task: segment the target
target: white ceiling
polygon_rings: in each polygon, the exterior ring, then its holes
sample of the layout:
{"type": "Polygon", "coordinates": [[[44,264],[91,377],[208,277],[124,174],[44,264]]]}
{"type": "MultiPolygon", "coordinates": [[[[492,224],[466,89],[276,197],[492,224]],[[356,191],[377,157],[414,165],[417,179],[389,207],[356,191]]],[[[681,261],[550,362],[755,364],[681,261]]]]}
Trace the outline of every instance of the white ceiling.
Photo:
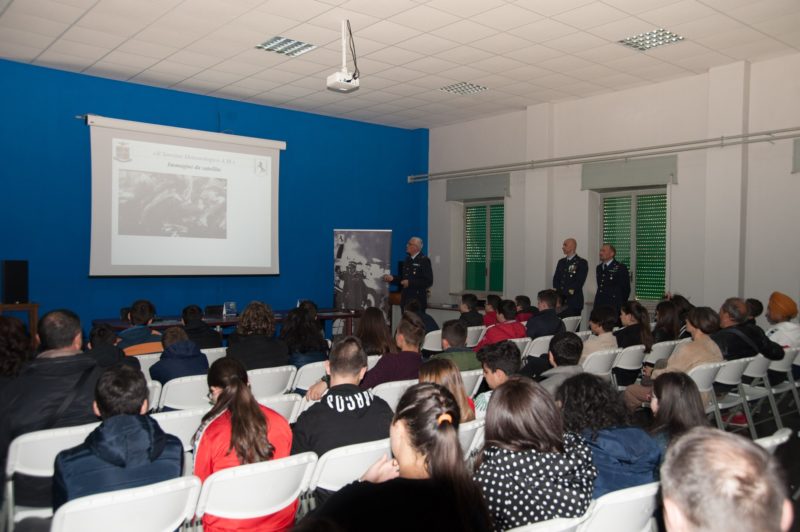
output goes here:
{"type": "Polygon", "coordinates": [[[575,99],[704,72],[715,66],[742,60],[759,60],[800,51],[800,0],[209,0],[9,0],[0,0],[0,56],[1,58],[126,81],[254,103],[409,128],[440,126],[521,109],[533,104],[575,99]],[[360,91],[345,95],[325,90],[325,77],[340,68],[340,22],[345,18],[351,21],[362,79],[360,91]],[[685,41],[642,53],[616,43],[620,38],[662,27],[684,36],[685,41]],[[253,48],[275,34],[315,44],[320,48],[295,59],[253,48]],[[490,88],[471,97],[448,94],[437,89],[463,80],[490,88]]]}

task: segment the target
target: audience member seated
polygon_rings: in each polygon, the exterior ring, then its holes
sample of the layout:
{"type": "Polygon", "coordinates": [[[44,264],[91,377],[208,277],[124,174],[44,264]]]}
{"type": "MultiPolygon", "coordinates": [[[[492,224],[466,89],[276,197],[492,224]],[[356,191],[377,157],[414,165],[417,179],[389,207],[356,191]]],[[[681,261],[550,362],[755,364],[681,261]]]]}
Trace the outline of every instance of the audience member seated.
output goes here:
{"type": "MultiPolygon", "coordinates": [[[[94,359],[82,352],[82,334],[80,320],[76,314],[68,310],[55,310],[45,314],[39,321],[37,339],[40,351],[36,358],[22,368],[18,376],[6,384],[0,397],[0,466],[5,470],[7,452],[11,441],[22,434],[52,428],[80,425],[97,421],[92,409],[95,385],[101,372],[94,359]]],[[[15,504],[29,506],[50,507],[52,503],[51,478],[15,475],[15,504]]]]}
{"type": "MultiPolygon", "coordinates": [[[[638,301],[632,300],[624,303],[620,311],[620,320],[623,327],[613,333],[617,340],[617,347],[624,348],[639,345],[644,345],[646,354],[650,352],[653,344],[653,336],[650,326],[649,312],[638,301]]],[[[639,368],[635,370],[614,368],[613,372],[619,385],[626,386],[634,383],[641,372],[639,368]]]]}
{"type": "Polygon", "coordinates": [[[472,481],[466,468],[458,436],[459,408],[451,393],[441,386],[429,383],[420,383],[409,388],[400,399],[391,428],[391,447],[395,458],[391,461],[386,455],[367,470],[359,482],[349,484],[336,493],[316,512],[299,523],[297,530],[345,530],[355,532],[381,530],[417,530],[421,531],[454,530],[469,532],[488,531],[492,529],[484,501],[479,489],[472,481]]]}
{"type": "Polygon", "coordinates": [[[759,316],[764,312],[764,307],[760,300],[753,298],[748,298],[744,301],[747,307],[747,317],[746,322],[752,325],[756,325],[756,321],[759,316]]]}
{"type": "Polygon", "coordinates": [[[613,334],[613,330],[618,320],[618,316],[614,308],[610,306],[595,306],[590,313],[589,322],[589,327],[593,334],[587,338],[583,345],[580,362],[582,364],[590,354],[599,351],[617,348],[617,342],[616,338],[613,334]]]}
{"type": "Polygon", "coordinates": [[[134,356],[128,357],[118,346],[119,339],[111,326],[107,324],[100,324],[92,327],[86,347],[85,354],[93,358],[99,367],[103,368],[107,368],[121,363],[137,369],[141,368],[140,361],[134,356]]]}
{"type": "Polygon", "coordinates": [[[593,497],[597,498],[610,492],[656,481],[662,453],[659,443],[641,428],[629,426],[626,409],[616,389],[610,383],[598,376],[585,373],[568,378],[557,391],[556,400],[561,407],[565,430],[580,433],[591,449],[593,465],[597,468],[593,497]]]}
{"type": "Polygon", "coordinates": [[[653,383],[650,405],[654,418],[649,432],[662,448],[662,460],[668,445],[674,440],[694,427],[709,426],[702,398],[694,381],[687,374],[679,372],[665,372],[657,377],[653,383]]]}
{"type": "Polygon", "coordinates": [[[589,447],[579,435],[564,431],[560,413],[552,397],[538,384],[524,377],[514,377],[497,388],[492,396],[486,418],[485,433],[485,446],[474,476],[482,488],[496,530],[504,530],[556,518],[571,518],[583,516],[591,502],[594,480],[597,474],[589,447]]]}
{"type": "Polygon", "coordinates": [[[152,380],[157,381],[164,385],[170,380],[182,377],[196,375],[205,375],[209,369],[208,360],[205,354],[189,339],[185,330],[179,327],[169,327],[162,336],[163,351],[158,362],[151,366],[149,372],[152,380]]]}
{"type": "Polygon", "coordinates": [[[685,328],[686,318],[690,310],[694,307],[687,298],[679,294],[668,294],[668,300],[672,302],[677,308],[681,327],[679,335],[679,339],[688,338],[691,336],[685,328]]]}
{"type": "Polygon", "coordinates": [[[583,369],[578,363],[580,359],[583,345],[581,339],[573,332],[562,332],[554,335],[549,344],[548,359],[552,368],[540,374],[539,382],[545,390],[554,395],[561,384],[569,378],[583,371],[583,369]]]}
{"type": "Polygon", "coordinates": [[[669,447],[661,472],[661,484],[665,522],[668,532],[751,530],[775,532],[790,530],[793,519],[793,506],[788,497],[785,474],[775,457],[755,443],[740,436],[709,428],[694,428],[669,447]]]}
{"type": "Polygon", "coordinates": [[[519,295],[515,297],[516,310],[517,310],[516,320],[524,324],[532,317],[540,311],[536,308],[531,306],[531,301],[529,297],[524,295],[519,295]]]}
{"type": "Polygon", "coordinates": [[[315,322],[320,331],[324,338],[324,326],[323,322],[319,319],[318,314],[318,306],[314,301],[306,299],[299,302],[298,308],[302,308],[307,312],[310,319],[315,322]]]}
{"type": "Polygon", "coordinates": [[[465,327],[478,326],[484,326],[484,316],[477,310],[478,302],[478,297],[474,294],[468,293],[461,296],[461,302],[459,307],[460,313],[459,319],[465,327]]]}
{"type": "Polygon", "coordinates": [[[798,308],[796,303],[788,296],[779,292],[773,292],[770,297],[767,308],[766,317],[771,326],[766,332],[766,336],[772,341],[786,348],[800,347],[800,324],[790,321],[798,315],[798,308]]]}
{"type": "Polygon", "coordinates": [[[425,310],[416,299],[410,299],[406,304],[403,311],[412,312],[418,316],[424,325],[425,333],[427,333],[439,330],[439,326],[433,318],[425,310]]]}
{"type": "Polygon", "coordinates": [[[386,318],[381,310],[375,307],[369,307],[363,311],[358,321],[355,336],[358,337],[364,350],[368,356],[379,355],[383,355],[397,350],[391,335],[391,331],[386,322],[386,318]]]}
{"type": "MultiPolygon", "coordinates": [[[[723,360],[721,351],[711,337],[719,328],[719,317],[715,311],[708,307],[694,307],[688,313],[686,326],[692,337],[692,341],[677,345],[662,369],[659,363],[652,373],[651,378],[654,379],[664,372],[674,371],[687,373],[696,366],[707,363],[719,362],[723,360]]],[[[650,401],[652,382],[648,379],[644,379],[642,383],[631,384],[624,390],[624,399],[629,410],[635,410],[650,401]]],[[[706,404],[710,397],[703,397],[703,404],[706,404]]]]}
{"type": "Polygon", "coordinates": [[[783,358],[784,352],[782,347],[768,338],[760,327],[754,324],[747,323],[747,306],[745,301],[740,298],[728,298],[721,307],[719,313],[720,330],[715,333],[712,337],[719,347],[725,360],[730,360],[754,356],[759,353],[771,360],[779,360],[783,358]]]}
{"type": "Polygon", "coordinates": [[[24,364],[31,358],[32,350],[32,344],[22,321],[15,317],[0,315],[0,396],[6,385],[19,374],[24,364]]]}
{"type": "Polygon", "coordinates": [[[681,323],[676,305],[672,301],[666,300],[658,303],[655,312],[655,327],[652,329],[653,343],[677,340],[680,335],[681,323]]]}
{"type": "Polygon", "coordinates": [[[288,348],[282,340],[274,338],[275,328],[275,317],[269,306],[259,301],[253,301],[245,309],[239,319],[236,330],[228,339],[229,346],[226,351],[228,357],[238,360],[248,370],[288,365],[290,361],[288,348]]]}
{"type": "Polygon", "coordinates": [[[160,335],[157,331],[153,330],[149,327],[155,318],[156,310],[155,306],[149,300],[137,300],[132,304],[128,313],[128,321],[132,326],[118,333],[119,340],[118,347],[128,355],[135,355],[159,352],[161,350],[160,335]]]}
{"type": "Polygon", "coordinates": [[[381,383],[402,380],[417,379],[421,361],[420,348],[424,339],[425,333],[424,326],[417,315],[405,310],[396,331],[395,341],[400,351],[396,353],[391,353],[383,356],[372,369],[368,370],[360,384],[361,389],[370,389],[381,383]]]}
{"type": "Polygon", "coordinates": [[[192,304],[185,307],[182,311],[182,322],[188,338],[196,344],[199,349],[206,349],[222,347],[222,337],[220,333],[203,321],[203,313],[201,307],[195,304],[192,304]]]}
{"type": "Polygon", "coordinates": [[[519,372],[521,365],[521,355],[516,343],[506,341],[486,346],[477,353],[477,358],[482,365],[484,380],[490,390],[482,393],[476,397],[475,402],[476,415],[480,418],[485,417],[490,399],[493,391],[508,380],[512,376],[519,372]]]}
{"type": "Polygon", "coordinates": [[[450,320],[444,323],[442,330],[442,351],[433,355],[432,358],[450,359],[457,365],[460,371],[467,371],[481,368],[474,351],[466,347],[467,329],[460,320],[450,320]]]}
{"type": "Polygon", "coordinates": [[[541,290],[537,295],[537,305],[539,312],[528,320],[526,328],[526,335],[533,339],[543,336],[550,336],[566,330],[563,321],[558,316],[556,310],[558,295],[554,289],[541,290]]]}
{"type": "Polygon", "coordinates": [[[328,344],[324,337],[317,321],[311,316],[306,308],[298,307],[288,312],[282,325],[280,337],[286,345],[289,351],[289,357],[290,363],[298,368],[310,363],[327,360],[328,344]]]}
{"type": "Polygon", "coordinates": [[[473,349],[476,353],[485,346],[511,339],[521,338],[525,338],[525,326],[516,321],[516,306],[513,300],[504,300],[500,303],[497,315],[497,323],[487,329],[485,334],[479,343],[473,349]]]}
{"type": "Polygon", "coordinates": [[[460,412],[460,422],[462,423],[471,421],[475,419],[475,410],[474,403],[465,389],[461,374],[458,368],[452,360],[444,359],[432,359],[422,364],[419,371],[419,382],[426,382],[438,384],[448,389],[456,400],[458,404],[460,412]]]}
{"type": "Polygon", "coordinates": [[[313,451],[320,457],[331,449],[348,445],[387,438],[393,414],[392,410],[384,400],[373,395],[371,391],[362,389],[358,386],[367,370],[367,356],[357,338],[349,336],[336,342],[331,351],[329,360],[325,362],[326,370],[330,378],[330,388],[318,403],[314,404],[300,415],[292,428],[293,433],[292,454],[313,451]]]}
{"type": "Polygon", "coordinates": [[[501,297],[495,294],[489,294],[486,298],[484,308],[483,325],[488,327],[494,325],[499,322],[497,316],[502,299],[501,297]]]}
{"type": "MultiPolygon", "coordinates": [[[[261,462],[289,456],[292,443],[292,433],[287,421],[278,413],[256,402],[250,390],[246,369],[238,360],[226,357],[215,361],[209,370],[207,381],[213,406],[203,419],[194,440],[195,451],[194,474],[204,481],[215,472],[235,466],[261,462]]],[[[204,532],[224,532],[232,530],[285,530],[292,527],[299,501],[294,501],[286,507],[268,516],[237,520],[206,514],[201,518],[204,532]]]]}

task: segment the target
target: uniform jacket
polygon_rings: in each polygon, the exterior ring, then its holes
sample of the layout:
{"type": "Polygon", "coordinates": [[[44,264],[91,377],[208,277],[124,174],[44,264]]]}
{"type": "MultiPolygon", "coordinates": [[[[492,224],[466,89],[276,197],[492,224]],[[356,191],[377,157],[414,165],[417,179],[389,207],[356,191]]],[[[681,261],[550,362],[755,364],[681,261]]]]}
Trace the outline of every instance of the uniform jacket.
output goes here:
{"type": "Polygon", "coordinates": [[[526,336],[534,339],[543,336],[550,336],[565,331],[565,326],[563,322],[556,313],[555,309],[546,309],[541,311],[538,315],[533,316],[528,322],[526,328],[526,336]]]}
{"type": "Polygon", "coordinates": [[[561,294],[564,305],[574,312],[578,315],[582,312],[584,304],[583,287],[588,274],[588,262],[584,259],[576,255],[569,259],[565,256],[559,260],[553,277],[553,286],[556,291],[561,294]]]}
{"type": "Polygon", "coordinates": [[[185,340],[173,344],[167,347],[161,355],[160,360],[149,369],[151,378],[164,385],[169,381],[180,377],[196,375],[204,375],[208,372],[209,366],[207,356],[190,340],[185,340]]]}
{"type": "Polygon", "coordinates": [[[398,283],[403,280],[409,280],[408,287],[402,288],[401,301],[401,306],[404,308],[408,301],[415,299],[420,303],[422,309],[427,308],[427,289],[431,287],[433,283],[433,275],[431,263],[429,258],[420,252],[414,259],[408,254],[403,263],[402,270],[399,276],[395,276],[393,283],[398,283]]]}
{"type": "Polygon", "coordinates": [[[53,486],[53,503],[54,511],[67,501],[98,493],[143,486],[179,477],[182,473],[183,447],[181,441],[173,435],[165,434],[156,421],[149,416],[129,415],[118,415],[107,419],[88,436],[83,444],[61,452],[56,456],[53,486]]]}
{"type": "Polygon", "coordinates": [[[596,268],[597,291],[595,297],[594,307],[610,306],[618,311],[622,305],[628,300],[630,293],[630,279],[628,269],[625,264],[612,259],[611,263],[604,270],[604,264],[599,264],[596,268]]]}

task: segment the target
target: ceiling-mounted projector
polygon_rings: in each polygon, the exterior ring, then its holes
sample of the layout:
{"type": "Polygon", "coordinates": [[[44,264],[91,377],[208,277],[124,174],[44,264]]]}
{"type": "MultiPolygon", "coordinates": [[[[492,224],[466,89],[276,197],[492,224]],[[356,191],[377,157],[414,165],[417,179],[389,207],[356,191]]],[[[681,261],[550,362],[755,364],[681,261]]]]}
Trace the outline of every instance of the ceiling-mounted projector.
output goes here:
{"type": "Polygon", "coordinates": [[[360,76],[357,64],[355,50],[349,25],[349,21],[342,21],[342,69],[332,74],[327,77],[327,88],[332,91],[343,93],[349,93],[357,90],[360,86],[359,77],[360,76]],[[353,55],[354,71],[351,75],[347,68],[347,59],[346,55],[348,44],[349,40],[352,57],[353,55]]]}

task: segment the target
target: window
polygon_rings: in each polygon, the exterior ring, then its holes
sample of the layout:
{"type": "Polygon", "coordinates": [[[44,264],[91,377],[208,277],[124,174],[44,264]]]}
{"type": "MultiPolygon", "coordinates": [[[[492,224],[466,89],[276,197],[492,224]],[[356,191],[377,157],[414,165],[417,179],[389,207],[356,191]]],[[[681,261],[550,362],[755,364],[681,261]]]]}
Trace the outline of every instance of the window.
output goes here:
{"type": "Polygon", "coordinates": [[[503,289],[504,267],[504,205],[500,203],[488,204],[466,204],[464,208],[465,218],[464,228],[465,256],[465,291],[484,291],[501,293],[503,289]]]}
{"type": "Polygon", "coordinates": [[[613,244],[617,250],[616,259],[626,265],[633,274],[632,283],[632,293],[637,299],[648,300],[660,300],[665,291],[667,232],[667,194],[662,188],[632,192],[603,194],[603,208],[602,241],[613,244]]]}

